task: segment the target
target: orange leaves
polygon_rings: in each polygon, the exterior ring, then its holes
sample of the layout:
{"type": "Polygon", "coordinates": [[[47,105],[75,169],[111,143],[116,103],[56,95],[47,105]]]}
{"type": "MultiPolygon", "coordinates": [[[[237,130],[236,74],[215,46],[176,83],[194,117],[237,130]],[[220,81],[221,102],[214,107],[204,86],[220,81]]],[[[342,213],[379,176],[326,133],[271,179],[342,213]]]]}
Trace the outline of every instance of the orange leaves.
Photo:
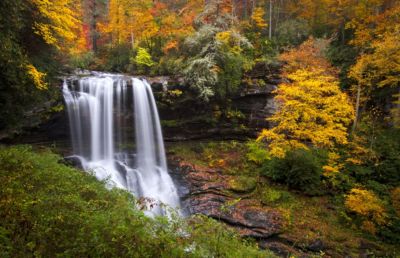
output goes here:
{"type": "Polygon", "coordinates": [[[156,2],[148,0],[137,0],[133,1],[123,0],[110,0],[109,11],[109,21],[104,31],[111,33],[114,43],[123,44],[128,42],[132,43],[132,47],[136,47],[143,42],[149,49],[157,43],[162,46],[164,53],[168,53],[170,50],[178,48],[179,39],[186,36],[193,31],[192,23],[195,16],[197,15],[196,10],[199,10],[199,1],[190,1],[183,7],[179,9],[171,3],[156,2]]]}
{"type": "Polygon", "coordinates": [[[172,41],[168,41],[166,45],[164,46],[163,51],[164,53],[168,53],[169,51],[173,49],[177,50],[178,48],[178,42],[175,40],[170,40],[172,41]]]}
{"type": "Polygon", "coordinates": [[[289,73],[299,69],[315,70],[319,70],[323,72],[331,75],[336,76],[337,72],[328,61],[324,56],[323,50],[328,46],[329,42],[328,40],[320,39],[316,39],[310,38],[302,44],[296,49],[290,50],[280,55],[279,59],[285,62],[284,72],[289,73]]]}

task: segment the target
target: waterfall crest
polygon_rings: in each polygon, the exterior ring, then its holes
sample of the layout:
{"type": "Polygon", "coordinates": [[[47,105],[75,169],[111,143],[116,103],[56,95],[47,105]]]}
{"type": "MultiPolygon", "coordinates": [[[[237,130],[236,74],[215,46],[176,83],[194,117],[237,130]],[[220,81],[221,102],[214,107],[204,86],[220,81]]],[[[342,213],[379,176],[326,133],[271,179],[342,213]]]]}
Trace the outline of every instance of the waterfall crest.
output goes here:
{"type": "Polygon", "coordinates": [[[74,156],[80,160],[85,171],[93,171],[99,180],[109,179],[110,185],[128,190],[137,197],[143,197],[154,202],[150,214],[165,214],[165,210],[160,203],[165,204],[173,208],[179,208],[179,200],[176,188],[168,172],[162,133],[157,109],[153,94],[150,86],[146,81],[117,75],[99,73],[94,76],[84,77],[74,81],[64,81],[63,88],[63,93],[67,109],[70,126],[71,138],[74,156]]]}

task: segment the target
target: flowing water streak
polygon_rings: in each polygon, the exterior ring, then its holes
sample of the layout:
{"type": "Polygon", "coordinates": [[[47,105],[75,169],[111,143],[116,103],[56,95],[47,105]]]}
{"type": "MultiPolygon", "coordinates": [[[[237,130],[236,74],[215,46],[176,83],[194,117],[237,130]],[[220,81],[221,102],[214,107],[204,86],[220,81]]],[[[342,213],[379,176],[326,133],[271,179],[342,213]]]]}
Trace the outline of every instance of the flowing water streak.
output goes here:
{"type": "MultiPolygon", "coordinates": [[[[68,113],[73,151],[75,156],[80,160],[84,169],[93,171],[98,179],[102,180],[107,179],[114,186],[126,189],[139,197],[145,197],[166,204],[171,207],[179,208],[179,200],[176,189],[171,178],[168,173],[162,134],[157,108],[151,88],[147,82],[134,78],[130,78],[133,87],[129,87],[127,79],[121,76],[106,74],[99,74],[95,76],[85,77],[78,80],[78,84],[63,82],[63,93],[68,113]],[[130,127],[135,129],[135,137],[127,135],[128,121],[133,116],[130,127]],[[132,91],[132,98],[127,95],[132,91]],[[137,148],[124,147],[131,145],[137,148]],[[130,98],[134,103],[129,103],[130,98]]],[[[153,214],[165,214],[165,210],[159,205],[155,205],[151,212],[153,214]]]]}

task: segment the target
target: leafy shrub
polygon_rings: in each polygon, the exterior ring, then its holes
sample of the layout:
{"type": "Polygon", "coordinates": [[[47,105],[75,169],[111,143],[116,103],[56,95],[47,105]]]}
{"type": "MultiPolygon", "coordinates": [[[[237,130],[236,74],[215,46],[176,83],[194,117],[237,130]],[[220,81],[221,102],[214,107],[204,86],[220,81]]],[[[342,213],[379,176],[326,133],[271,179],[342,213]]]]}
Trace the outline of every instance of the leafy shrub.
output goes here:
{"type": "Polygon", "coordinates": [[[377,137],[374,147],[375,152],[379,155],[379,161],[374,174],[373,173],[373,178],[377,181],[381,183],[390,185],[395,186],[400,184],[400,129],[392,129],[390,130],[386,130],[380,133],[377,137]]]}
{"type": "Polygon", "coordinates": [[[172,75],[179,74],[183,69],[183,58],[176,58],[168,56],[164,56],[166,57],[161,57],[159,63],[155,64],[152,68],[152,73],[154,73],[158,75],[172,75]]]}
{"type": "Polygon", "coordinates": [[[264,188],[261,194],[261,202],[265,205],[270,205],[287,202],[291,202],[293,199],[292,195],[288,192],[286,191],[278,190],[270,188],[264,188]]]}
{"type": "Polygon", "coordinates": [[[127,71],[130,64],[130,57],[132,56],[132,52],[131,47],[129,44],[119,44],[121,45],[114,46],[106,51],[104,59],[106,60],[104,67],[105,70],[107,70],[115,72],[123,72],[127,71]]]}
{"type": "Polygon", "coordinates": [[[355,152],[352,150],[348,151],[349,160],[356,158],[360,162],[348,162],[345,170],[355,178],[359,182],[363,184],[368,184],[368,181],[372,181],[389,186],[398,186],[400,182],[400,129],[381,129],[376,132],[368,132],[372,130],[368,125],[360,124],[366,128],[361,132],[358,133],[361,135],[356,135],[357,139],[362,142],[355,148],[363,150],[362,152],[355,152]]]}
{"type": "Polygon", "coordinates": [[[73,67],[75,67],[83,69],[90,69],[91,65],[95,64],[94,63],[95,56],[93,51],[89,51],[85,53],[83,53],[83,54],[71,57],[71,63],[73,67]]]}
{"type": "Polygon", "coordinates": [[[395,187],[391,192],[391,202],[397,216],[400,217],[400,187],[395,187]]]}
{"type": "Polygon", "coordinates": [[[278,42],[280,46],[295,46],[300,44],[307,39],[307,38],[310,34],[310,28],[306,21],[301,19],[293,19],[291,20],[287,20],[280,23],[277,29],[277,42],[278,42]]]}
{"type": "Polygon", "coordinates": [[[151,55],[150,54],[147,50],[147,49],[139,47],[136,54],[135,58],[131,58],[131,63],[135,63],[137,66],[137,70],[136,72],[140,74],[147,74],[149,70],[149,68],[153,66],[155,63],[152,59],[151,55]]]}
{"type": "Polygon", "coordinates": [[[307,194],[311,195],[320,194],[321,192],[321,183],[322,167],[326,160],[326,155],[322,152],[315,150],[310,151],[302,149],[298,149],[287,152],[284,158],[275,157],[265,163],[263,169],[263,174],[275,181],[285,184],[294,189],[300,190],[307,194]]]}
{"type": "Polygon", "coordinates": [[[383,225],[386,224],[387,214],[384,206],[382,201],[371,191],[357,188],[353,188],[350,193],[346,195],[345,205],[348,210],[355,213],[363,218],[363,226],[367,226],[371,230],[367,230],[372,233],[371,225],[370,221],[371,221],[379,225],[383,225]]]}
{"type": "Polygon", "coordinates": [[[187,219],[159,217],[154,219],[145,216],[143,212],[137,208],[136,202],[132,195],[120,189],[107,189],[104,182],[98,182],[94,176],[64,165],[59,162],[60,157],[47,151],[36,153],[26,146],[7,148],[0,147],[0,180],[2,184],[0,192],[0,257],[163,257],[274,257],[268,252],[260,251],[252,242],[244,242],[231,230],[221,223],[202,216],[196,216],[187,219]]]}
{"type": "Polygon", "coordinates": [[[247,142],[246,146],[247,148],[247,153],[246,155],[248,160],[255,163],[259,165],[264,163],[265,162],[269,159],[269,155],[267,150],[264,145],[260,142],[254,141],[255,140],[247,142]]]}
{"type": "Polygon", "coordinates": [[[237,176],[229,181],[229,188],[234,191],[237,192],[249,192],[253,191],[256,187],[257,181],[256,179],[252,177],[242,176],[237,176]]]}

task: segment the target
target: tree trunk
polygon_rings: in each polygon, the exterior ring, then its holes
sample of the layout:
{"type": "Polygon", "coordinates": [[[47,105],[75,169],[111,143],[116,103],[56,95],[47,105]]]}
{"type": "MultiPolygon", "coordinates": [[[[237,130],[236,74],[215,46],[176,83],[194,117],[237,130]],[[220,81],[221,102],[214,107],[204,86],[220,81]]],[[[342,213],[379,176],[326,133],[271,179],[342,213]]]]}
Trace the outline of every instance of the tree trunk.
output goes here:
{"type": "Polygon", "coordinates": [[[275,38],[276,35],[276,33],[278,26],[280,17],[280,13],[282,4],[282,0],[278,2],[279,4],[274,6],[276,6],[276,12],[275,25],[275,29],[273,34],[275,38]]]}
{"type": "Polygon", "coordinates": [[[244,14],[244,19],[247,19],[247,15],[248,17],[247,13],[247,9],[248,5],[247,7],[248,3],[247,0],[244,0],[244,4],[243,8],[244,14]]]}
{"type": "Polygon", "coordinates": [[[269,39],[273,38],[272,37],[272,0],[270,0],[269,3],[269,39]]]}
{"type": "Polygon", "coordinates": [[[359,118],[359,112],[360,100],[361,88],[359,84],[357,87],[357,90],[356,103],[355,112],[355,116],[353,124],[352,133],[353,131],[353,134],[356,129],[359,118]]]}
{"type": "Polygon", "coordinates": [[[92,0],[91,11],[91,18],[90,27],[92,43],[92,50],[93,52],[97,52],[97,24],[96,26],[97,20],[97,11],[96,0],[92,0]]]}
{"type": "Polygon", "coordinates": [[[132,31],[131,32],[130,34],[131,38],[131,46],[133,50],[134,48],[134,35],[132,31]]]}

